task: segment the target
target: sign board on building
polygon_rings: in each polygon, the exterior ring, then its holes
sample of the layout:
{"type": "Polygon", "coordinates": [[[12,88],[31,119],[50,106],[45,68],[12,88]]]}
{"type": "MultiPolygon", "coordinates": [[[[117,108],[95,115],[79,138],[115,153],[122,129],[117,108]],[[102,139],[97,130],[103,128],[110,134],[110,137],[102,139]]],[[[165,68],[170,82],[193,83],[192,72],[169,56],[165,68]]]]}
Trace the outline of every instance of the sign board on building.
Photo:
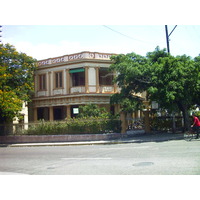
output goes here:
{"type": "Polygon", "coordinates": [[[79,114],[79,108],[73,108],[73,114],[79,114]]]}

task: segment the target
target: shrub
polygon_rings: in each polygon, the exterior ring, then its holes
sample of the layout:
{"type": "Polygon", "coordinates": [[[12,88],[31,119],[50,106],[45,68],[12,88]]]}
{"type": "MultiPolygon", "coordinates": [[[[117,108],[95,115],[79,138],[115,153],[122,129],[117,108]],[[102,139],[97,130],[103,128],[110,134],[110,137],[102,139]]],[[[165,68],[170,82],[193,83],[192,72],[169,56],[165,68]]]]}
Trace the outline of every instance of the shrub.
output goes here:
{"type": "Polygon", "coordinates": [[[40,122],[29,127],[28,130],[24,130],[23,134],[34,135],[43,135],[47,134],[51,135],[56,134],[58,135],[63,134],[96,134],[112,132],[120,132],[121,130],[121,122],[120,120],[112,119],[104,119],[96,117],[92,117],[87,119],[83,118],[71,119],[63,121],[51,122],[40,121],[40,122]]]}
{"type": "MultiPolygon", "coordinates": [[[[167,131],[172,129],[172,117],[168,117],[164,116],[162,117],[156,117],[151,119],[150,121],[150,125],[152,130],[161,131],[167,131]]],[[[180,129],[182,126],[182,118],[180,117],[176,117],[175,120],[176,128],[180,129]]]]}

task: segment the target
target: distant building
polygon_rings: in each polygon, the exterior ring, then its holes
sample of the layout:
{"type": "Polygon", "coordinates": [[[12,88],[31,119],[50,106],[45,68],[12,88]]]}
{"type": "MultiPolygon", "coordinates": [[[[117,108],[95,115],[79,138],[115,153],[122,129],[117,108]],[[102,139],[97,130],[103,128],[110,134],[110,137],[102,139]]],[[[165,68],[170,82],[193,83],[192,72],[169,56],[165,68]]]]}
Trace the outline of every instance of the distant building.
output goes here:
{"type": "Polygon", "coordinates": [[[23,102],[22,106],[22,110],[19,112],[20,116],[19,118],[17,117],[14,118],[13,121],[14,124],[23,123],[28,123],[28,111],[27,102],[23,102]]]}
{"type": "Polygon", "coordinates": [[[13,126],[12,128],[14,129],[9,129],[9,131],[12,131],[14,135],[15,134],[16,134],[18,130],[28,129],[28,121],[29,123],[28,116],[28,109],[27,102],[23,102],[22,106],[22,110],[19,112],[19,116],[18,117],[14,117],[13,122],[13,126]]]}
{"type": "Polygon", "coordinates": [[[80,53],[72,54],[38,61],[38,68],[35,74],[35,91],[31,107],[29,110],[29,121],[34,121],[42,119],[51,121],[56,120],[62,120],[67,118],[74,117],[79,113],[79,106],[89,104],[97,104],[101,107],[105,107],[109,111],[114,114],[119,112],[119,105],[110,106],[110,96],[120,90],[113,82],[114,73],[109,71],[108,69],[112,62],[109,58],[115,54],[92,52],[82,52],[80,53]]]}

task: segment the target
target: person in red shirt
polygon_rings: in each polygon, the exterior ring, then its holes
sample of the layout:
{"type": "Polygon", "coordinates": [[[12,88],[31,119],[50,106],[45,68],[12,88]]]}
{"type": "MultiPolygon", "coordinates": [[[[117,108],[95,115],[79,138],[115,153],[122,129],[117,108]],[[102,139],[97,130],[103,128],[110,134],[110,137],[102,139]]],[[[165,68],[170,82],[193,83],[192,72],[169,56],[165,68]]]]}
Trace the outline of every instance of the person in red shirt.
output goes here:
{"type": "Polygon", "coordinates": [[[193,130],[193,131],[197,133],[196,139],[200,138],[199,137],[200,122],[200,121],[197,116],[193,113],[192,115],[193,117],[193,125],[191,126],[193,130]]]}

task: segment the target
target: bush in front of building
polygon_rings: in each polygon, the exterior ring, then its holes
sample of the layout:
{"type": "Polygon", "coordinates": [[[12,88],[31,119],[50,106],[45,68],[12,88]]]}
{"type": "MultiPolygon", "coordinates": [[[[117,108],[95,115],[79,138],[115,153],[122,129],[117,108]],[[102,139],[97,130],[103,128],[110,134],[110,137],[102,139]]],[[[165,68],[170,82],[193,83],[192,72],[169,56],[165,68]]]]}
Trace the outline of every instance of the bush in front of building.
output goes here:
{"type": "MultiPolygon", "coordinates": [[[[172,123],[173,125],[172,117],[166,116],[162,116],[158,117],[155,117],[150,119],[150,125],[152,130],[155,131],[168,131],[172,130],[172,123]]],[[[176,129],[181,129],[183,128],[182,121],[182,117],[177,117],[176,115],[175,120],[176,129]]]]}
{"type": "Polygon", "coordinates": [[[85,119],[83,118],[81,119],[75,118],[63,121],[50,122],[42,121],[39,122],[29,126],[28,130],[24,130],[23,134],[30,135],[49,135],[76,134],[93,134],[110,133],[114,132],[117,133],[121,132],[121,121],[116,119],[104,119],[96,117],[93,117],[85,119]]]}

